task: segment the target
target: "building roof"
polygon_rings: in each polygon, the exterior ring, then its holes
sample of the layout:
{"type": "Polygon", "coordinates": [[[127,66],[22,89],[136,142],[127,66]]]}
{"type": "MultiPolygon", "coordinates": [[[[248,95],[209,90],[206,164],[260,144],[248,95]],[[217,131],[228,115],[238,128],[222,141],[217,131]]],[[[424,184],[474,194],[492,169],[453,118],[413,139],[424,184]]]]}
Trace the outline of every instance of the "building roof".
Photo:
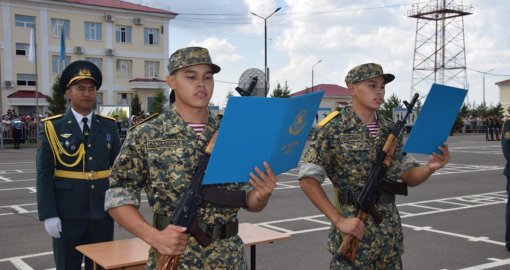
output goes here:
{"type": "Polygon", "coordinates": [[[177,15],[179,14],[169,11],[145,6],[137,4],[119,0],[63,0],[64,2],[80,4],[86,5],[90,5],[103,7],[120,9],[136,11],[141,12],[147,12],[164,14],[171,15],[177,15]]]}
{"type": "MultiPolygon", "coordinates": [[[[9,98],[36,98],[36,91],[28,90],[19,90],[7,96],[9,98]]],[[[45,99],[47,98],[47,96],[40,92],[38,92],[38,98],[45,99]]]]}
{"type": "Polygon", "coordinates": [[[136,78],[128,81],[131,82],[165,82],[167,81],[156,78],[136,78]]]}
{"type": "Polygon", "coordinates": [[[320,85],[315,85],[312,89],[308,88],[292,94],[291,96],[299,96],[305,94],[322,90],[323,92],[324,90],[324,97],[342,97],[351,96],[351,95],[347,88],[334,84],[318,84],[320,85]]]}
{"type": "Polygon", "coordinates": [[[503,85],[510,84],[510,79],[502,81],[499,82],[496,82],[495,85],[503,85]]]}

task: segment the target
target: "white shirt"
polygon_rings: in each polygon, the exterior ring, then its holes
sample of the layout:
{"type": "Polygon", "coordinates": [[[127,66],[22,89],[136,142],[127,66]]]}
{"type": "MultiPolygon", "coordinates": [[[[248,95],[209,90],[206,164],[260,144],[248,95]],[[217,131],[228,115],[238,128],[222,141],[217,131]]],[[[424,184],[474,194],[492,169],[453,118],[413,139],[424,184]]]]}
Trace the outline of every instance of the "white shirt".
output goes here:
{"type": "Polygon", "coordinates": [[[72,108],[71,109],[71,110],[80,127],[80,128],[83,133],[83,123],[82,119],[85,118],[89,119],[87,123],[90,129],[92,128],[92,111],[86,116],[84,116],[77,112],[72,108]]]}

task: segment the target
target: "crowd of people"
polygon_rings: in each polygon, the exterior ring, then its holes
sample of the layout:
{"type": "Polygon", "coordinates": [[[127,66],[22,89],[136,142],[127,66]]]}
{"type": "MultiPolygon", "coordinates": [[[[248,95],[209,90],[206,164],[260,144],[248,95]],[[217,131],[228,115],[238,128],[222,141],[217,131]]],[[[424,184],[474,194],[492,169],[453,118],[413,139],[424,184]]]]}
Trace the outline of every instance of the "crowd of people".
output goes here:
{"type": "MultiPolygon", "coordinates": [[[[36,124],[37,126],[37,118],[36,113],[24,114],[17,114],[15,109],[8,109],[6,113],[2,115],[0,130],[3,136],[2,135],[3,140],[7,142],[12,143],[15,149],[21,149],[21,142],[35,142],[37,137],[36,124]]],[[[40,114],[38,118],[43,118],[40,114]]]]}
{"type": "Polygon", "coordinates": [[[501,134],[502,122],[506,121],[506,117],[503,117],[496,115],[491,114],[485,117],[474,117],[470,115],[463,118],[462,133],[486,133],[486,141],[492,141],[496,140],[497,141],[501,140],[500,136],[501,134]]]}

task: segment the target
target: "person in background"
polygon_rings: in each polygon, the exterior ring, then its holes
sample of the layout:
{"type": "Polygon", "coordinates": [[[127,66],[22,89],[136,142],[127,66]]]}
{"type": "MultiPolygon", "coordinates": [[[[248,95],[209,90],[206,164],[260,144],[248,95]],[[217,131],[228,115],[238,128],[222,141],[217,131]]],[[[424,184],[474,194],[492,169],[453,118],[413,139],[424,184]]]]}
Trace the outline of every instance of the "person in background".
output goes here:
{"type": "MultiPolygon", "coordinates": [[[[46,232],[52,237],[54,258],[57,270],[80,270],[84,257],[75,247],[79,245],[113,240],[113,220],[104,209],[104,197],[109,185],[108,179],[111,167],[120,149],[120,142],[118,130],[115,124],[115,119],[93,113],[97,91],[101,87],[102,77],[100,70],[91,62],[79,60],[69,64],[61,74],[59,85],[72,105],[66,113],[43,119],[44,127],[39,136],[40,145],[37,151],[36,164],[37,203],[39,218],[44,224],[46,232]]],[[[85,269],[93,269],[93,264],[90,259],[85,258],[85,269]]]]}
{"type": "MultiPolygon", "coordinates": [[[[506,177],[506,188],[508,197],[510,198],[510,120],[507,119],[503,124],[501,140],[502,150],[506,161],[505,166],[503,173],[506,177]]],[[[510,199],[507,199],[506,208],[505,222],[506,226],[505,235],[505,244],[506,248],[510,253],[510,199]]]]}

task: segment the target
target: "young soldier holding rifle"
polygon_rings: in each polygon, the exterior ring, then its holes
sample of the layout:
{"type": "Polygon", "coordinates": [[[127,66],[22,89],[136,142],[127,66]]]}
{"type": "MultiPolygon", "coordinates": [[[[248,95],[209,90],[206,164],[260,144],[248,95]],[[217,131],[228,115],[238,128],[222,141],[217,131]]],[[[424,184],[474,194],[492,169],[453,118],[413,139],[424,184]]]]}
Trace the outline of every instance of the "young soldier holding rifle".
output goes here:
{"type": "MultiPolygon", "coordinates": [[[[130,131],[112,170],[109,189],[106,194],[105,208],[118,223],[151,246],[146,269],[155,269],[160,257],[177,257],[173,265],[179,269],[247,269],[243,244],[238,234],[238,224],[237,213],[241,206],[256,212],[265,208],[270,196],[276,185],[276,178],[268,164],[264,164],[266,173],[257,168],[250,175],[251,188],[239,183],[209,186],[196,192],[203,200],[194,213],[185,213],[184,217],[195,217],[190,228],[173,225],[173,213],[180,208],[180,202],[186,194],[192,180],[196,180],[200,173],[199,169],[208,146],[219,126],[219,120],[208,111],[208,105],[213,93],[214,83],[213,74],[220,72],[220,67],[213,63],[206,48],[188,47],[176,51],[169,59],[167,82],[175,94],[175,102],[160,115],[147,120],[130,131]],[[149,203],[154,213],[153,226],[145,220],[137,209],[140,205],[142,189],[146,192],[149,203]]],[[[158,269],[165,269],[159,263],[158,269]]]]}
{"type": "Polygon", "coordinates": [[[395,194],[407,193],[406,186],[416,186],[422,183],[436,171],[448,163],[450,156],[447,144],[439,148],[440,154],[433,153],[426,164],[420,166],[412,157],[402,153],[402,138],[394,133],[395,124],[380,115],[378,111],[384,100],[385,85],[395,79],[394,75],[384,73],[380,64],[368,63],[352,68],[344,79],[352,96],[352,106],[345,107],[339,112],[332,113],[322,122],[322,126],[305,154],[298,177],[302,189],[312,202],[332,223],[329,235],[328,249],[333,255],[330,265],[330,269],[402,269],[401,256],[403,252],[403,238],[400,218],[395,202],[395,194]],[[369,200],[369,207],[360,209],[360,198],[375,167],[378,157],[382,157],[382,174],[378,171],[383,178],[384,190],[377,189],[376,197],[369,200]],[[321,185],[327,176],[335,186],[336,206],[330,201],[321,185]],[[345,251],[346,244],[341,245],[344,250],[340,250],[341,243],[350,236],[357,246],[346,249],[354,254],[345,251]],[[374,215],[367,218],[367,212],[374,215]],[[382,223],[376,225],[374,220],[382,223]],[[382,151],[383,155],[377,155],[382,151]]]}

